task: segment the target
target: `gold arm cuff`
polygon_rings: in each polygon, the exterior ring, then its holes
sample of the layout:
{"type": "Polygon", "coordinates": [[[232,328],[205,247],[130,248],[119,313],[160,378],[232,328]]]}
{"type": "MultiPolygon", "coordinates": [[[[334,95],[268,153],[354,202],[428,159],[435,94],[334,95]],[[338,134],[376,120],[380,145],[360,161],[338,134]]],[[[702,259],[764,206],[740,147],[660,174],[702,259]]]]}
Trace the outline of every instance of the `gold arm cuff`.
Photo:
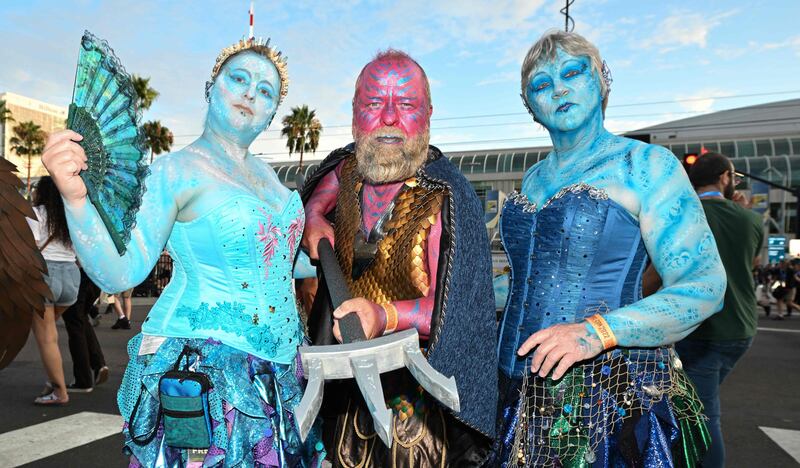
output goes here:
{"type": "Polygon", "coordinates": [[[398,323],[398,313],[394,305],[390,302],[380,304],[384,310],[386,315],[386,326],[384,331],[384,335],[392,333],[397,329],[398,323]]]}

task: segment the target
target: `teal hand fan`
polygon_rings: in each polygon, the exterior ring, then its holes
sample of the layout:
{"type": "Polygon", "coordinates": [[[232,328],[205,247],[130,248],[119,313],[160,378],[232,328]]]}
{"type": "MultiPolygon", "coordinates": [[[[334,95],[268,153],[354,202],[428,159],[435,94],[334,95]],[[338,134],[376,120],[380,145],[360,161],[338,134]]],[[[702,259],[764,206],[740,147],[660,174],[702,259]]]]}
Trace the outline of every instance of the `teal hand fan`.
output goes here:
{"type": "Polygon", "coordinates": [[[96,208],[120,255],[124,255],[144,191],[144,179],[148,173],[148,168],[144,160],[145,150],[145,139],[138,122],[139,118],[136,106],[137,95],[131,79],[107,43],[86,31],[82,37],[72,101],[69,107],[67,127],[83,136],[83,140],[79,142],[88,157],[88,170],[81,171],[80,175],[86,185],[89,199],[96,208]]]}

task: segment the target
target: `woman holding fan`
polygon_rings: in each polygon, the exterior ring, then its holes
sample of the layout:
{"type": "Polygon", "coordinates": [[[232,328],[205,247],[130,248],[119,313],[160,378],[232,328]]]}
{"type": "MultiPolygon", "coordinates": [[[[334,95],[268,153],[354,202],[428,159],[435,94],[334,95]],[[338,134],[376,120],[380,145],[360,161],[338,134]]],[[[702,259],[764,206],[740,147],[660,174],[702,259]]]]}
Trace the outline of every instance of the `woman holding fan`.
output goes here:
{"type": "Polygon", "coordinates": [[[83,137],[72,130],[54,134],[49,139],[42,159],[65,200],[68,223],[77,254],[88,275],[104,290],[121,291],[137,285],[149,274],[165,246],[175,262],[173,277],[142,326],[142,333],[129,342],[130,361],[118,398],[125,424],[126,450],[133,465],[188,463],[243,465],[318,466],[325,454],[315,432],[302,444],[290,413],[302,395],[297,349],[304,337],[292,285],[293,268],[304,225],[304,214],[299,195],[281,186],[273,170],[248,151],[250,144],[270,123],[288,88],[285,58],[267,42],[251,39],[224,49],[217,59],[205,91],[209,106],[203,134],[186,148],[157,159],[149,169],[135,221],[129,231],[130,240],[123,255],[99,212],[116,213],[116,204],[137,205],[136,201],[105,197],[106,203],[96,203],[80,174],[93,166],[80,143],[83,137]],[[175,401],[168,385],[180,386],[184,380],[169,381],[170,370],[182,368],[187,374],[205,374],[210,384],[198,394],[199,412],[167,407],[175,401]],[[206,431],[204,444],[188,433],[206,431]],[[200,417],[200,426],[189,427],[193,416],[200,417]],[[202,449],[199,455],[184,449],[191,447],[202,449]]]}

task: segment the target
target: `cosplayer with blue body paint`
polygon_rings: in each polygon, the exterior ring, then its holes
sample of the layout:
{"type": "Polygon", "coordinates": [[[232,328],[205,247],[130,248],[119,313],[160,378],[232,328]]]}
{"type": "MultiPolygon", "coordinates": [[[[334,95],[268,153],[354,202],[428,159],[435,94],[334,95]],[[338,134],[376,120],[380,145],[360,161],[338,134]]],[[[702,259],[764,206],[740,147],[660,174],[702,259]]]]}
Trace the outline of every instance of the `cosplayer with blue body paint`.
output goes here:
{"type": "Polygon", "coordinates": [[[694,466],[708,444],[708,435],[698,401],[670,345],[696,328],[704,319],[719,310],[726,285],[725,274],[701,206],[678,160],[664,148],[613,135],[602,126],[609,87],[608,72],[595,47],[576,33],[546,33],[529,51],[522,68],[522,97],[532,116],[550,132],[554,150],[526,173],[520,194],[512,194],[501,212],[501,234],[511,267],[507,301],[499,333],[500,399],[496,461],[504,466],[694,466]],[[664,280],[664,288],[643,300],[641,296],[641,275],[649,258],[664,280]]]}
{"type": "Polygon", "coordinates": [[[426,393],[405,368],[381,375],[381,383],[394,417],[392,449],[385,447],[375,435],[371,416],[358,389],[349,381],[335,391],[327,390],[321,413],[326,416],[325,431],[334,467],[480,466],[490,453],[496,403],[496,321],[491,292],[491,261],[479,200],[466,179],[438,149],[429,145],[429,127],[432,110],[430,90],[424,70],[407,54],[392,49],[378,54],[358,75],[353,103],[353,135],[356,142],[329,154],[303,188],[309,223],[302,241],[314,258],[320,237],[331,241],[353,297],[333,311],[326,294],[316,295],[309,327],[316,344],[330,344],[340,339],[337,321],[350,312],[358,313],[365,335],[370,338],[415,328],[429,363],[442,374],[456,378],[462,411],[452,414],[426,393]]]}
{"type": "Polygon", "coordinates": [[[149,274],[165,246],[175,262],[172,278],[142,326],[142,333],[129,341],[130,360],[117,400],[125,422],[126,453],[131,455],[131,465],[156,466],[183,466],[187,461],[187,451],[167,446],[160,421],[158,383],[187,346],[197,351],[196,368],[209,376],[213,388],[209,393],[212,445],[195,463],[205,466],[229,465],[262,466],[319,466],[325,453],[315,430],[304,444],[296,431],[291,412],[303,393],[296,347],[305,339],[293,292],[293,269],[304,226],[304,212],[299,195],[282,186],[271,167],[248,152],[251,142],[267,128],[288,88],[285,59],[267,43],[250,39],[225,49],[218,58],[205,92],[209,107],[203,135],[184,149],[156,159],[145,181],[146,189],[126,253],[119,256],[93,205],[86,200],[86,188],[78,175],[86,166],[79,134],[67,131],[52,135],[42,158],[65,199],[71,236],[84,270],[103,290],[120,291],[137,285],[149,274]]]}

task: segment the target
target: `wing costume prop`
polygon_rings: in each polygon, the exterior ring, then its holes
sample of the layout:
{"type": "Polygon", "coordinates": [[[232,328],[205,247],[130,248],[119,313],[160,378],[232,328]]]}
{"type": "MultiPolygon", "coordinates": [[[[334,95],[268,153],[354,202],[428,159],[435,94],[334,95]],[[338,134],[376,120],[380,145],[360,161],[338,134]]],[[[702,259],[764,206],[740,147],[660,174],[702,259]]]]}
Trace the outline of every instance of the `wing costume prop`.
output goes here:
{"type": "Polygon", "coordinates": [[[148,172],[148,168],[144,161],[145,149],[144,135],[138,124],[137,95],[130,76],[125,70],[107,43],[86,31],[82,37],[72,102],[69,108],[67,127],[83,136],[83,140],[79,142],[88,157],[88,169],[79,173],[86,186],[89,199],[96,208],[120,255],[124,254],[144,190],[144,179],[148,172]]]}
{"type": "Polygon", "coordinates": [[[13,173],[17,167],[0,157],[0,369],[5,368],[15,357],[24,345],[28,337],[34,312],[43,315],[45,298],[52,298],[50,291],[43,278],[47,271],[45,262],[38,248],[26,218],[37,219],[28,201],[20,193],[24,185],[13,173]]]}

